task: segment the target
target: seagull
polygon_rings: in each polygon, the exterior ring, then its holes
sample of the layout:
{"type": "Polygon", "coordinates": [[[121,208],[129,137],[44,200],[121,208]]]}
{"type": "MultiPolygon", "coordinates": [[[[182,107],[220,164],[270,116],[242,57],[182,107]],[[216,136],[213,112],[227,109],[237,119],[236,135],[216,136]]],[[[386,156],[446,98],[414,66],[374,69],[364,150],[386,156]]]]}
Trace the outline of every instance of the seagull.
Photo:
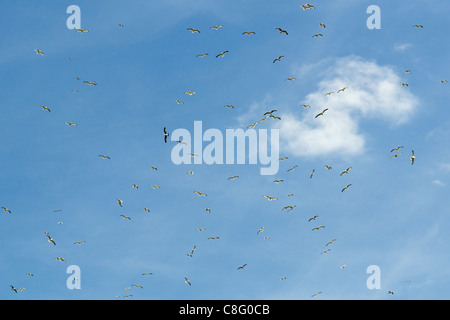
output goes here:
{"type": "Polygon", "coordinates": [[[405,73],[411,73],[413,72],[409,69],[404,70],[405,73]]]}
{"type": "Polygon", "coordinates": [[[1,207],[1,209],[5,212],[11,213],[12,212],[8,209],[4,207],[1,207]]]}
{"type": "Polygon", "coordinates": [[[258,230],[257,235],[262,232],[263,232],[264,228],[264,226],[263,226],[258,230]]]}
{"type": "Polygon", "coordinates": [[[282,211],[283,210],[287,210],[288,212],[293,210],[296,206],[296,205],[292,206],[287,206],[283,207],[282,211]]]}
{"type": "Polygon", "coordinates": [[[399,151],[399,149],[403,148],[403,146],[399,146],[397,147],[392,149],[391,152],[395,151],[399,151]]]}
{"type": "Polygon", "coordinates": [[[388,294],[392,294],[393,296],[394,292],[389,290],[388,293],[388,294]]]}
{"type": "Polygon", "coordinates": [[[213,236],[215,237],[209,237],[208,239],[212,240],[219,239],[219,237],[217,236],[213,236]]]}
{"type": "Polygon", "coordinates": [[[228,180],[234,180],[240,176],[232,176],[227,179],[228,180]]]}
{"type": "Polygon", "coordinates": [[[49,108],[42,105],[41,108],[45,111],[51,112],[51,110],[49,108]]]}
{"type": "Polygon", "coordinates": [[[323,116],[324,114],[328,109],[329,108],[325,108],[324,110],[315,116],[315,118],[320,117],[318,116],[323,116]]]}
{"type": "Polygon", "coordinates": [[[310,174],[310,179],[313,177],[315,170],[314,168],[310,174]]]}
{"type": "Polygon", "coordinates": [[[247,31],[242,33],[244,36],[244,34],[247,35],[251,35],[256,33],[253,31],[247,31]]]}
{"type": "Polygon", "coordinates": [[[342,192],[346,190],[348,190],[348,188],[352,185],[350,184],[349,184],[340,191],[342,192]]]}
{"type": "Polygon", "coordinates": [[[167,138],[169,137],[169,133],[167,131],[165,126],[163,130],[164,132],[164,140],[166,144],[167,142],[167,138]]]}
{"type": "Polygon", "coordinates": [[[77,126],[77,124],[72,122],[65,122],[65,124],[67,124],[69,126],[77,126]]]}
{"type": "Polygon", "coordinates": [[[156,185],[152,185],[150,186],[154,189],[160,188],[160,186],[156,185]]]}
{"type": "Polygon", "coordinates": [[[224,57],[224,55],[230,51],[226,50],[222,52],[217,55],[216,54],[216,58],[220,56],[220,57],[224,57]]]}
{"type": "Polygon", "coordinates": [[[242,269],[244,269],[245,266],[247,266],[247,264],[243,264],[243,265],[237,268],[237,270],[242,269]]]}
{"type": "Polygon", "coordinates": [[[103,154],[99,155],[99,157],[101,157],[103,159],[110,159],[110,157],[105,155],[101,155],[103,154]]]}
{"type": "Polygon", "coordinates": [[[119,27],[124,27],[124,25],[123,24],[119,24],[118,23],[119,27]]]}
{"type": "Polygon", "coordinates": [[[38,54],[42,54],[40,55],[44,56],[44,54],[41,50],[37,49],[34,49],[34,51],[38,54]]]}
{"type": "Polygon", "coordinates": [[[227,105],[224,106],[228,108],[233,108],[234,110],[234,106],[232,105],[227,104],[227,105]]]}
{"type": "Polygon", "coordinates": [[[416,158],[414,154],[414,150],[412,150],[412,155],[410,156],[411,164],[412,165],[413,165],[416,158]]]}
{"type": "Polygon", "coordinates": [[[218,30],[220,28],[224,26],[222,25],[218,25],[210,27],[210,29],[218,30]]]}
{"type": "Polygon", "coordinates": [[[118,198],[117,199],[118,203],[122,208],[123,202],[123,201],[118,198]]]}
{"type": "Polygon", "coordinates": [[[441,84],[446,83],[448,81],[446,80],[440,80],[441,84]]]}
{"type": "Polygon", "coordinates": [[[321,229],[322,228],[326,228],[323,226],[318,226],[320,227],[316,227],[312,229],[312,231],[321,229]]]}
{"type": "Polygon", "coordinates": [[[342,268],[342,269],[348,266],[348,264],[345,264],[339,267],[342,268]]]}
{"type": "Polygon", "coordinates": [[[331,249],[327,249],[323,251],[322,250],[321,254],[326,253],[330,251],[331,251],[331,249]]]}
{"type": "Polygon", "coordinates": [[[324,28],[326,28],[326,25],[323,23],[319,23],[319,27],[320,26],[324,28]]]}
{"type": "Polygon", "coordinates": [[[406,83],[402,83],[402,86],[410,86],[406,83]]]}
{"type": "Polygon", "coordinates": [[[308,222],[309,222],[316,219],[318,216],[319,215],[316,215],[314,216],[310,218],[309,218],[308,222]]]}
{"type": "Polygon", "coordinates": [[[56,257],[56,260],[64,262],[66,262],[66,260],[64,258],[60,257],[56,257]]]}
{"type": "Polygon", "coordinates": [[[318,296],[318,295],[322,293],[322,291],[321,293],[320,291],[312,295],[312,297],[318,296]]]}
{"type": "Polygon", "coordinates": [[[349,170],[353,167],[350,167],[348,168],[341,173],[340,176],[342,176],[344,174],[348,174],[349,172],[349,170]]]}
{"type": "Polygon", "coordinates": [[[197,54],[196,57],[203,57],[209,54],[207,53],[199,53],[201,54],[197,54]]]}
{"type": "Polygon", "coordinates": [[[271,115],[278,110],[275,109],[274,110],[268,111],[263,114],[265,115],[271,115]]]}
{"type": "Polygon", "coordinates": [[[16,288],[12,285],[10,285],[11,289],[16,293],[18,292],[16,288]]]}
{"type": "Polygon", "coordinates": [[[191,284],[189,280],[187,280],[189,279],[185,277],[185,283],[190,285],[191,287],[191,284]]]}
{"type": "Polygon", "coordinates": [[[97,82],[95,81],[92,82],[88,81],[83,81],[83,83],[85,83],[89,85],[89,86],[93,85],[97,85],[97,82]]]}
{"type": "Polygon", "coordinates": [[[147,208],[144,208],[144,211],[149,212],[151,211],[147,208]]]}
{"type": "Polygon", "coordinates": [[[200,33],[200,31],[198,29],[192,28],[191,27],[186,29],[190,31],[193,33],[198,32],[196,33],[200,33]]]}
{"type": "Polygon", "coordinates": [[[300,105],[305,108],[310,108],[310,105],[304,104],[300,105]]]}
{"type": "Polygon", "coordinates": [[[143,288],[143,286],[135,284],[130,285],[138,288],[143,288]]]}
{"type": "Polygon", "coordinates": [[[154,273],[143,273],[142,275],[149,276],[147,275],[152,275],[154,273]]]}
{"type": "Polygon", "coordinates": [[[326,243],[326,247],[327,246],[331,244],[337,240],[335,239],[332,240],[326,243]]]}
{"type": "Polygon", "coordinates": [[[176,99],[177,104],[184,104],[184,102],[182,100],[176,99]]]}
{"type": "Polygon", "coordinates": [[[191,96],[197,92],[193,91],[186,91],[183,93],[190,95],[191,96]]]}
{"type": "Polygon", "coordinates": [[[47,233],[46,235],[48,238],[48,242],[53,243],[55,246],[56,244],[56,243],[47,233]]]}
{"type": "Polygon", "coordinates": [[[278,198],[265,195],[263,196],[268,199],[270,201],[274,200],[278,200],[278,198]]]}
{"type": "Polygon", "coordinates": [[[211,213],[211,209],[210,208],[206,208],[205,211],[209,213],[211,213]]]}
{"type": "Polygon", "coordinates": [[[399,152],[399,153],[392,155],[391,158],[396,158],[400,155],[403,154],[399,152]]]}
{"type": "Polygon", "coordinates": [[[338,93],[343,92],[348,88],[346,87],[340,89],[336,92],[338,93]]]}
{"type": "Polygon", "coordinates": [[[76,244],[80,245],[86,242],[87,241],[82,240],[84,241],[79,241],[73,243],[76,244]]]}
{"type": "Polygon", "coordinates": [[[137,188],[138,189],[139,188],[138,185],[134,184],[132,184],[132,188],[137,188]]]}
{"type": "Polygon", "coordinates": [[[85,32],[89,32],[89,30],[87,29],[77,29],[76,32],[84,33],[85,32]]]}
{"type": "Polygon", "coordinates": [[[296,78],[294,77],[289,77],[291,78],[286,78],[285,80],[290,82],[296,80],[296,78]]]}
{"type": "Polygon", "coordinates": [[[275,29],[277,30],[281,33],[280,34],[286,33],[284,34],[288,35],[288,32],[287,31],[282,29],[278,27],[278,28],[275,29]]]}
{"type": "Polygon", "coordinates": [[[283,182],[285,181],[281,179],[277,179],[272,182],[279,184],[277,183],[283,182]]]}
{"type": "Polygon", "coordinates": [[[187,256],[192,257],[193,254],[195,250],[196,246],[195,244],[194,246],[191,250],[191,253],[186,254],[187,256]]]}
{"type": "Polygon", "coordinates": [[[195,193],[199,196],[207,196],[207,194],[205,193],[200,192],[196,191],[193,192],[195,193]]]}
{"type": "Polygon", "coordinates": [[[332,168],[332,167],[328,165],[323,165],[329,170],[333,169],[332,168]]]}
{"type": "Polygon", "coordinates": [[[323,34],[318,33],[320,34],[316,34],[312,36],[316,38],[318,38],[316,37],[323,36],[323,34]]]}
{"type": "Polygon", "coordinates": [[[274,62],[272,63],[275,63],[277,61],[281,61],[281,59],[285,56],[280,56],[272,61],[274,62]]]}
{"type": "Polygon", "coordinates": [[[293,171],[296,167],[297,169],[297,165],[296,165],[291,168],[286,171],[288,172],[293,171]]]}
{"type": "Polygon", "coordinates": [[[197,231],[206,231],[206,228],[200,227],[202,228],[198,228],[197,231]]]}
{"type": "Polygon", "coordinates": [[[131,218],[125,215],[121,214],[120,216],[124,219],[132,220],[131,219],[131,218]]]}
{"type": "Polygon", "coordinates": [[[412,26],[418,29],[419,28],[423,28],[423,25],[420,25],[416,24],[412,26]]]}

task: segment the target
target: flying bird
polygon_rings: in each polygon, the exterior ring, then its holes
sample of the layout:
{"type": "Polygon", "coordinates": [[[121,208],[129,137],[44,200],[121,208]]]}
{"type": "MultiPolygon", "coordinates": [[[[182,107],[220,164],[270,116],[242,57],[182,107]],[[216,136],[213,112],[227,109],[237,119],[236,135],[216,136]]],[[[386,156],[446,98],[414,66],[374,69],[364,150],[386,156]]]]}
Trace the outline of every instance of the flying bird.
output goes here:
{"type": "Polygon", "coordinates": [[[319,27],[320,26],[324,28],[326,28],[326,25],[323,23],[319,23],[319,27]]]}
{"type": "Polygon", "coordinates": [[[42,105],[41,108],[45,111],[51,112],[51,110],[49,108],[42,105]]]}
{"type": "Polygon", "coordinates": [[[214,236],[212,237],[207,238],[211,240],[219,239],[219,237],[218,236],[214,236]]]}
{"type": "Polygon", "coordinates": [[[277,183],[283,182],[285,181],[281,179],[277,179],[272,182],[279,184],[277,183]]]}
{"type": "Polygon", "coordinates": [[[185,91],[184,93],[191,96],[194,94],[196,94],[196,92],[194,91],[185,91]]]}
{"type": "Polygon", "coordinates": [[[194,193],[195,193],[199,196],[208,196],[206,195],[208,194],[204,193],[198,191],[194,191],[194,193]]]}
{"type": "Polygon", "coordinates": [[[399,152],[399,153],[392,155],[391,158],[396,158],[400,155],[403,154],[399,152]]]}
{"type": "Polygon", "coordinates": [[[275,29],[277,30],[281,33],[279,34],[283,34],[283,33],[287,35],[288,35],[288,32],[287,31],[283,29],[278,27],[278,28],[275,29]]]}
{"type": "Polygon", "coordinates": [[[305,108],[310,108],[310,105],[304,104],[300,105],[305,108]]]}
{"type": "Polygon", "coordinates": [[[312,229],[312,231],[319,230],[326,227],[322,226],[318,226],[320,227],[316,227],[312,229]]]}
{"type": "Polygon", "coordinates": [[[169,132],[168,134],[167,130],[165,126],[163,130],[164,132],[164,140],[166,144],[167,142],[167,140],[169,136],[169,132]]]}
{"type": "Polygon", "coordinates": [[[419,28],[423,28],[423,25],[416,24],[412,26],[416,28],[418,29],[419,28]]]}
{"type": "Polygon", "coordinates": [[[292,206],[287,206],[283,207],[282,211],[283,210],[287,210],[288,212],[293,210],[296,206],[296,205],[292,206]]]}
{"type": "Polygon", "coordinates": [[[84,241],[79,241],[73,243],[79,245],[80,245],[86,242],[87,241],[82,240],[84,241]]]}
{"type": "Polygon", "coordinates": [[[47,233],[46,235],[48,239],[48,242],[53,243],[53,245],[56,245],[56,243],[47,233]]]}
{"type": "Polygon", "coordinates": [[[132,219],[128,216],[121,214],[120,216],[124,219],[130,220],[132,219]]]}
{"type": "Polygon", "coordinates": [[[256,33],[253,31],[247,31],[242,33],[244,35],[251,35],[256,33]]]}
{"type": "Polygon", "coordinates": [[[323,165],[329,170],[333,169],[332,168],[332,167],[328,165],[323,165]]]}
{"type": "Polygon", "coordinates": [[[151,211],[147,208],[144,208],[144,211],[149,212],[151,211]]]}
{"type": "Polygon", "coordinates": [[[308,222],[309,222],[316,219],[316,218],[320,216],[316,215],[314,216],[310,218],[309,218],[308,222]]]}
{"type": "Polygon", "coordinates": [[[294,77],[289,77],[291,78],[286,78],[285,80],[290,82],[296,80],[296,78],[294,77]]]}
{"type": "Polygon", "coordinates": [[[336,92],[338,93],[343,92],[348,88],[346,87],[340,89],[336,92]]]}
{"type": "Polygon", "coordinates": [[[315,170],[314,168],[310,174],[310,179],[313,177],[315,170]]]}
{"type": "Polygon", "coordinates": [[[227,179],[228,180],[234,180],[240,176],[232,176],[227,179]]]}
{"type": "Polygon", "coordinates": [[[243,264],[243,265],[237,268],[237,270],[242,269],[244,269],[245,266],[247,266],[247,264],[243,264]]]}
{"type": "Polygon", "coordinates": [[[263,232],[264,228],[264,226],[263,226],[257,231],[257,235],[262,232],[263,232]]]}
{"type": "Polygon", "coordinates": [[[324,110],[316,115],[315,118],[318,118],[319,116],[323,116],[324,114],[328,109],[329,108],[325,108],[324,110]]]}
{"type": "Polygon", "coordinates": [[[69,126],[77,126],[77,124],[73,122],[65,122],[65,124],[67,124],[69,126]]]}
{"type": "Polygon", "coordinates": [[[1,207],[1,209],[5,212],[11,213],[11,211],[5,207],[1,207]]]}
{"type": "Polygon", "coordinates": [[[343,192],[346,190],[348,190],[348,188],[352,185],[350,184],[349,184],[340,191],[343,192]]]}
{"type": "Polygon", "coordinates": [[[399,146],[397,147],[392,149],[391,152],[395,151],[399,151],[399,149],[403,148],[403,146],[399,146]]]}
{"type": "Polygon", "coordinates": [[[265,195],[263,196],[268,199],[270,201],[274,200],[278,200],[278,198],[265,195]]]}
{"type": "Polygon", "coordinates": [[[198,29],[192,28],[191,27],[186,29],[190,31],[193,33],[198,32],[196,33],[200,33],[200,31],[198,29]]]}
{"type": "Polygon", "coordinates": [[[118,198],[115,200],[117,200],[119,205],[120,205],[121,208],[123,204],[123,201],[118,198]]]}
{"type": "Polygon", "coordinates": [[[291,168],[287,170],[287,172],[291,172],[292,171],[299,166],[296,165],[291,168]]]}
{"type": "Polygon", "coordinates": [[[134,184],[132,184],[132,188],[137,188],[138,190],[139,186],[135,184],[134,184]]]}
{"type": "Polygon", "coordinates": [[[313,35],[313,37],[317,38],[318,37],[323,36],[323,34],[319,34],[321,33],[313,35]]]}
{"type": "Polygon", "coordinates": [[[337,240],[335,239],[332,240],[326,243],[326,247],[327,246],[331,244],[337,240]]]}
{"type": "Polygon", "coordinates": [[[210,27],[210,29],[218,30],[220,28],[224,26],[222,25],[218,25],[210,27]]]}
{"type": "Polygon", "coordinates": [[[199,53],[201,54],[197,54],[196,57],[203,57],[209,54],[207,53],[199,53]]]}
{"type": "Polygon", "coordinates": [[[348,174],[349,172],[349,170],[353,167],[350,167],[348,168],[341,173],[340,176],[342,176],[344,174],[348,174]]]}
{"type": "Polygon", "coordinates": [[[56,257],[56,260],[64,262],[66,262],[66,260],[64,258],[60,257],[56,257]]]}
{"type": "Polygon", "coordinates": [[[230,51],[226,50],[216,55],[216,59],[218,57],[224,57],[224,55],[230,51]]]}
{"type": "Polygon", "coordinates": [[[441,84],[446,83],[448,81],[446,80],[440,80],[441,84]]]}
{"type": "Polygon", "coordinates": [[[189,280],[187,280],[189,279],[185,277],[185,283],[190,285],[191,287],[191,284],[189,280]]]}
{"type": "Polygon", "coordinates": [[[412,150],[412,155],[410,156],[411,164],[412,166],[414,163],[416,158],[414,152],[414,150],[412,150]]]}
{"type": "Polygon", "coordinates": [[[275,63],[277,61],[281,61],[281,59],[285,56],[280,56],[272,61],[274,62],[272,63],[275,63]]]}
{"type": "Polygon", "coordinates": [[[42,51],[38,49],[34,49],[34,51],[38,54],[42,54],[40,55],[44,56],[44,52],[42,52],[42,51]]]}
{"type": "Polygon", "coordinates": [[[110,157],[106,155],[101,155],[103,154],[99,155],[99,157],[101,157],[103,159],[110,159],[110,157]]]}
{"type": "Polygon", "coordinates": [[[76,32],[84,33],[85,32],[89,32],[89,30],[87,29],[76,29],[76,32]]]}

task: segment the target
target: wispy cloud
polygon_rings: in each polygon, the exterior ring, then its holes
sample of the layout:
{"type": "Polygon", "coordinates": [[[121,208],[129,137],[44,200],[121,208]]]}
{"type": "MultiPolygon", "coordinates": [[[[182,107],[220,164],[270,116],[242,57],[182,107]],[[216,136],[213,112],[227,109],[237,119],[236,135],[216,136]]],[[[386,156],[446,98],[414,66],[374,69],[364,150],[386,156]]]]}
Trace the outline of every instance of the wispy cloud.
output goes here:
{"type": "MultiPolygon", "coordinates": [[[[307,95],[302,102],[311,107],[303,109],[301,118],[291,112],[282,115],[283,121],[278,124],[281,139],[285,149],[296,156],[307,157],[325,155],[332,153],[348,155],[355,155],[363,152],[365,144],[364,134],[360,128],[359,123],[360,119],[377,119],[392,125],[399,125],[408,121],[419,103],[418,98],[402,85],[401,77],[391,68],[387,66],[381,66],[374,62],[354,56],[336,59],[332,65],[323,72],[324,76],[317,86],[317,90],[307,95]],[[324,116],[314,117],[326,108],[328,109],[324,116]],[[346,87],[345,91],[337,92],[346,87]]],[[[300,68],[299,72],[304,73],[305,68],[300,68]]]]}

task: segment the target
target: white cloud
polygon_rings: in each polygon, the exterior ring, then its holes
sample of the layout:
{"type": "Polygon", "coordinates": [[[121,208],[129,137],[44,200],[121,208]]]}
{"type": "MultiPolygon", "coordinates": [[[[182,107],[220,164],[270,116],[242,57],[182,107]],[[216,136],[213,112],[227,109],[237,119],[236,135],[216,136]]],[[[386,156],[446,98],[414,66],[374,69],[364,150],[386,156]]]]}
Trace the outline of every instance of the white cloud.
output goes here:
{"type": "Polygon", "coordinates": [[[433,184],[438,186],[443,187],[445,186],[445,183],[440,180],[436,179],[432,181],[433,184]]]}
{"type": "MultiPolygon", "coordinates": [[[[281,150],[285,148],[294,155],[305,157],[325,155],[333,153],[340,155],[355,155],[363,152],[365,144],[364,133],[360,132],[359,122],[362,118],[367,119],[377,119],[395,126],[407,122],[419,103],[417,98],[407,88],[402,86],[401,78],[393,69],[387,66],[381,66],[371,61],[366,61],[359,57],[352,56],[335,60],[332,66],[323,72],[323,79],[318,83],[316,91],[307,95],[301,103],[312,107],[299,110],[292,112],[286,112],[280,116],[284,119],[278,123],[282,145],[281,150]],[[325,108],[329,108],[324,116],[314,117],[325,108]],[[337,93],[338,89],[348,87],[345,91],[337,93]],[[324,95],[328,92],[335,92],[330,95],[324,95]],[[296,114],[301,114],[301,119],[296,114]]],[[[305,68],[301,68],[299,72],[304,72],[305,68]]]]}
{"type": "Polygon", "coordinates": [[[400,44],[395,44],[394,46],[394,50],[398,52],[402,52],[411,47],[412,47],[412,45],[408,43],[404,43],[400,44]]]}

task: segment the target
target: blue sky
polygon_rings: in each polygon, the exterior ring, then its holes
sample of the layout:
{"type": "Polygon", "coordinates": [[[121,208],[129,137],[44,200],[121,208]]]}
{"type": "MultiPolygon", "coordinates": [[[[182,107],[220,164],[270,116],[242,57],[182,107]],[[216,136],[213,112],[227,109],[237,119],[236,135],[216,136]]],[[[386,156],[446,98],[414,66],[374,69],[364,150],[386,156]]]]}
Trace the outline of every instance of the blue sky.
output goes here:
{"type": "Polygon", "coordinates": [[[439,82],[450,78],[447,52],[450,3],[422,1],[314,1],[315,10],[302,10],[298,1],[226,1],[139,0],[98,2],[84,1],[11,1],[0,4],[2,45],[0,49],[1,93],[0,206],[12,211],[1,213],[0,299],[202,299],[449,299],[450,278],[448,249],[450,153],[448,143],[450,137],[449,84],[439,82]],[[281,120],[267,120],[256,128],[280,129],[280,157],[286,156],[275,176],[261,176],[258,165],[174,165],[169,154],[177,142],[163,143],[163,128],[193,130],[194,121],[202,120],[204,129],[244,129],[274,108],[281,120]],[[81,7],[81,25],[90,32],[81,34],[66,27],[68,5],[81,7]],[[366,8],[373,3],[381,8],[381,30],[368,30],[366,8]],[[68,265],[78,265],[81,270],[81,290],[69,290],[66,285],[68,265]],[[372,264],[381,269],[381,289],[367,289],[367,269],[372,264]],[[404,145],[398,158],[392,158],[391,148],[404,145]],[[327,106],[330,110],[320,119],[313,116],[327,106]],[[57,246],[48,242],[44,232],[49,232],[57,246]],[[414,149],[417,158],[412,166],[409,157],[414,149]],[[225,49],[229,51],[222,59],[214,57],[225,49]],[[269,202],[262,196],[267,194],[279,198],[269,202]],[[198,197],[193,191],[207,192],[207,197],[198,197]],[[186,30],[190,27],[200,29],[199,35],[186,30]],[[279,34],[277,26],[287,30],[289,35],[279,34]],[[291,212],[281,209],[287,205],[296,206],[291,212]],[[98,86],[88,86],[83,81],[96,81],[98,86]],[[40,109],[41,104],[51,108],[51,113],[40,109]],[[285,57],[277,63],[271,62],[281,54],[285,57]],[[241,35],[245,31],[256,31],[252,36],[241,35]],[[184,91],[197,91],[193,96],[184,95],[184,91]],[[15,293],[9,286],[26,289],[15,293]],[[41,49],[46,56],[37,55],[34,49],[41,49]],[[210,55],[200,58],[195,56],[205,51],[210,55]],[[185,256],[196,245],[193,257],[185,256]],[[210,27],[220,24],[224,27],[212,31],[210,27]],[[68,121],[78,123],[71,127],[64,124],[68,121]],[[349,174],[339,175],[350,166],[349,174]],[[73,242],[86,240],[80,247],[73,242]],[[68,262],[56,261],[58,255],[68,262]],[[121,208],[116,199],[124,200],[121,208]]]}

